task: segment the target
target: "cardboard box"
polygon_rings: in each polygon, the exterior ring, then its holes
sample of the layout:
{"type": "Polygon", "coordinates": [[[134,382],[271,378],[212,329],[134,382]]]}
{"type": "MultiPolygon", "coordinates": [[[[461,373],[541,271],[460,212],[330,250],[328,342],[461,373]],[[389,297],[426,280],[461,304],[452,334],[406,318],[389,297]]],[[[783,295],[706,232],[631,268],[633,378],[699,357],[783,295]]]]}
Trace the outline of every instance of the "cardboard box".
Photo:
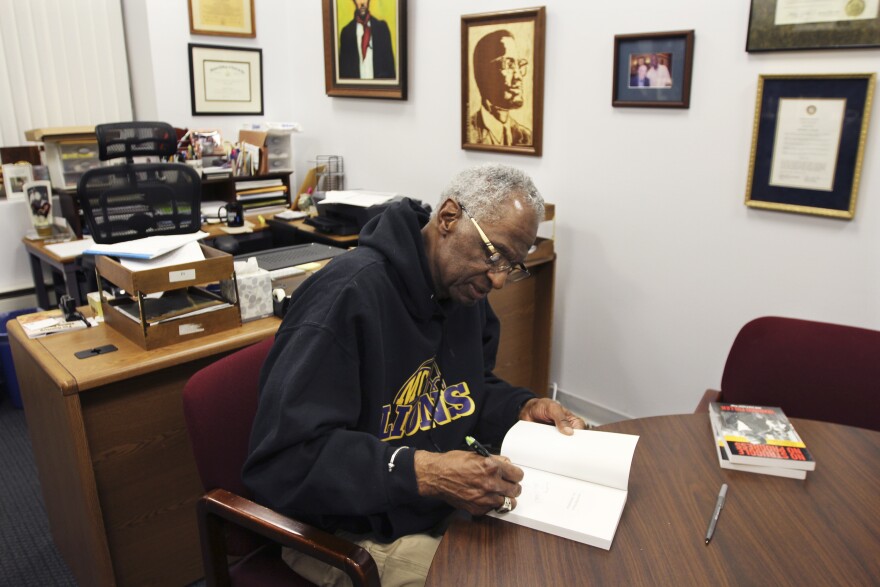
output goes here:
{"type": "Polygon", "coordinates": [[[256,175],[266,175],[268,168],[268,150],[266,145],[267,135],[267,131],[251,130],[245,130],[243,129],[239,131],[239,142],[245,142],[260,147],[260,162],[256,175]]]}

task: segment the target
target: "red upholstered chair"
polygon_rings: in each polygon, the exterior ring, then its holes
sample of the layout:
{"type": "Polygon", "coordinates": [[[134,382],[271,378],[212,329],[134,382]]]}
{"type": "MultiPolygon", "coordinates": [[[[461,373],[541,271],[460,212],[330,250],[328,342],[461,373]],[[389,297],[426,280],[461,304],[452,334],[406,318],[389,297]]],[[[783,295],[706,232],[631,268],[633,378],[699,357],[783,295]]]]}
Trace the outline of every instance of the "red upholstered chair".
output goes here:
{"type": "Polygon", "coordinates": [[[876,408],[880,393],[880,332],[856,327],[780,317],[762,317],[749,322],[741,329],[733,343],[726,362],[721,383],[721,391],[707,390],[695,412],[706,412],[710,401],[780,406],[788,416],[824,421],[880,430],[880,412],[876,408]]]}
{"type": "Polygon", "coordinates": [[[259,371],[274,340],[268,339],[227,356],[195,373],[186,384],[183,393],[185,419],[201,480],[207,492],[198,503],[198,517],[207,585],[295,586],[311,584],[291,570],[280,558],[280,546],[286,546],[314,557],[346,572],[355,585],[380,586],[376,565],[369,553],[357,545],[254,503],[241,478],[241,470],[247,455],[250,432],[257,407],[259,371]],[[237,559],[231,566],[229,556],[237,559]]]}

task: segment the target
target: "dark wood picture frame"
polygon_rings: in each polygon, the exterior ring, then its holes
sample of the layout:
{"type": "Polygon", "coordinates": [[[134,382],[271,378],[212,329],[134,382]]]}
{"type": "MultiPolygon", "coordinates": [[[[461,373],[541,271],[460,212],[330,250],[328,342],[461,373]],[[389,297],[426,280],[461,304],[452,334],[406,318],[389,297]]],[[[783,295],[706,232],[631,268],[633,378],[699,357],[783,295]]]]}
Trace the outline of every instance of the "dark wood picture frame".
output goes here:
{"type": "Polygon", "coordinates": [[[665,32],[614,35],[614,46],[612,107],[689,108],[695,36],[694,29],[665,32]]]}
{"type": "Polygon", "coordinates": [[[325,85],[327,96],[407,100],[407,0],[370,0],[369,8],[372,36],[369,42],[369,50],[373,52],[372,68],[376,78],[361,79],[361,64],[356,45],[356,9],[352,0],[322,0],[324,33],[325,85]],[[342,11],[346,6],[351,9],[342,11]]]}
{"type": "Polygon", "coordinates": [[[263,115],[264,105],[262,65],[262,49],[251,48],[197,44],[189,43],[188,48],[192,115],[263,115]]]}
{"type": "Polygon", "coordinates": [[[545,7],[461,16],[461,127],[462,149],[500,152],[536,156],[542,155],[544,88],[544,69],[546,21],[545,7]],[[480,70],[475,72],[475,62],[480,70]]]}
{"type": "Polygon", "coordinates": [[[859,182],[877,73],[848,74],[819,74],[763,75],[759,76],[745,203],[748,207],[845,219],[854,219],[859,182]]]}
{"type": "Polygon", "coordinates": [[[256,38],[254,0],[238,0],[241,11],[240,15],[224,13],[222,9],[230,5],[229,0],[188,0],[188,9],[190,29],[190,34],[225,36],[248,38],[256,38]],[[240,17],[241,22],[235,22],[235,17],[240,17]],[[206,9],[210,12],[206,15],[201,12],[206,9]]]}
{"type": "MultiPolygon", "coordinates": [[[[747,52],[785,51],[792,50],[869,48],[880,47],[880,14],[865,14],[866,3],[862,0],[850,0],[832,9],[824,5],[808,6],[793,6],[788,11],[786,4],[779,5],[785,0],[751,0],[746,47],[747,52]]],[[[875,3],[873,9],[878,10],[875,3]]]]}

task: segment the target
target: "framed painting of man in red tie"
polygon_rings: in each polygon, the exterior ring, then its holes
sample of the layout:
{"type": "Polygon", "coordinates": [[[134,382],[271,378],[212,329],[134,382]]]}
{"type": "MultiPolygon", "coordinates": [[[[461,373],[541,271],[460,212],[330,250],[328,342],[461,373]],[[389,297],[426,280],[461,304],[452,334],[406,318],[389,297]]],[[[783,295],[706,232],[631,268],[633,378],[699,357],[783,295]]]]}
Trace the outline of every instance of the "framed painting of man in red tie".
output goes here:
{"type": "Polygon", "coordinates": [[[327,95],[335,96],[406,100],[406,0],[323,0],[325,82],[327,95]]]}
{"type": "Polygon", "coordinates": [[[542,146],[545,7],[461,16],[461,59],[462,89],[461,122],[463,149],[493,151],[540,156],[542,146]]]}

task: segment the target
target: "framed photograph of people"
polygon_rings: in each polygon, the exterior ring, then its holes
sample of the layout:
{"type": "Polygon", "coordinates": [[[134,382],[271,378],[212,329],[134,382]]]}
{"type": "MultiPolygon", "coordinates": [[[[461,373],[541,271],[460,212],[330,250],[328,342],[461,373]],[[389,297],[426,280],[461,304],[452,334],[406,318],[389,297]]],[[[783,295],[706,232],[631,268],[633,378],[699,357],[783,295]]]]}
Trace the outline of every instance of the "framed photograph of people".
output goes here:
{"type": "Polygon", "coordinates": [[[193,34],[241,37],[248,37],[252,38],[256,36],[254,17],[254,0],[188,0],[190,31],[193,34]]]}
{"type": "Polygon", "coordinates": [[[612,107],[623,107],[689,108],[694,42],[694,30],[616,35],[614,42],[614,54],[612,107]]]}
{"type": "Polygon", "coordinates": [[[873,95],[876,82],[876,73],[849,74],[783,75],[761,75],[758,80],[757,99],[745,203],[749,207],[849,219],[854,217],[861,169],[873,95]]]}
{"type": "Polygon", "coordinates": [[[330,96],[405,100],[407,96],[406,0],[322,0],[323,7],[325,80],[326,95],[330,96]]]}
{"type": "Polygon", "coordinates": [[[545,29],[545,7],[538,7],[511,11],[466,15],[461,17],[461,71],[462,79],[461,128],[463,149],[493,151],[540,156],[542,151],[545,29]]]}
{"type": "Polygon", "coordinates": [[[263,115],[262,57],[262,50],[258,49],[195,44],[189,44],[189,57],[192,115],[263,115]]]}
{"type": "Polygon", "coordinates": [[[818,49],[863,48],[880,47],[880,0],[751,0],[751,5],[746,46],[746,51],[751,52],[818,49]]]}

